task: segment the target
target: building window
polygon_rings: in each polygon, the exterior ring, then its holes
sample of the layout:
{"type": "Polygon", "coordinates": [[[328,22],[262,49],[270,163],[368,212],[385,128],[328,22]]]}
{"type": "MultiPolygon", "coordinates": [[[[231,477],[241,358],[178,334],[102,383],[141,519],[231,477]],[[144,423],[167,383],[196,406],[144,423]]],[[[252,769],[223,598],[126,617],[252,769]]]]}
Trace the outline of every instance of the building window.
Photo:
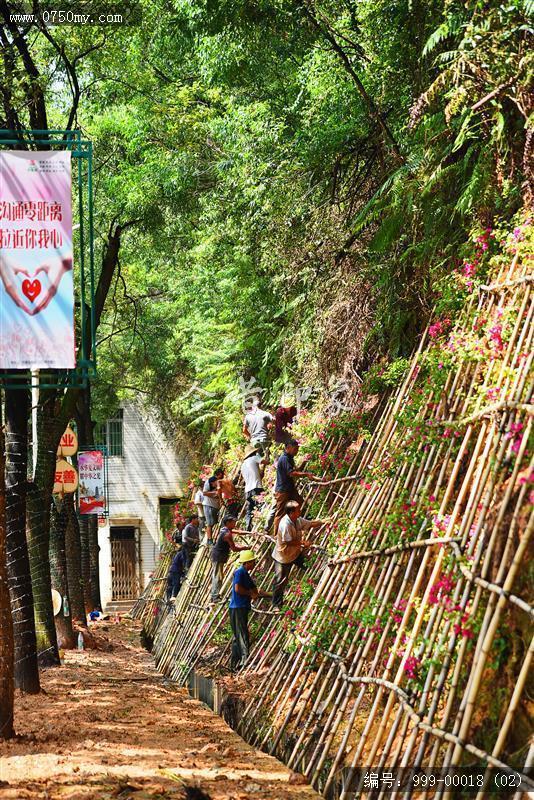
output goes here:
{"type": "Polygon", "coordinates": [[[123,456],[123,410],[119,409],[114,416],[104,423],[100,423],[96,426],[95,433],[95,439],[96,443],[106,446],[108,456],[123,456]]]}

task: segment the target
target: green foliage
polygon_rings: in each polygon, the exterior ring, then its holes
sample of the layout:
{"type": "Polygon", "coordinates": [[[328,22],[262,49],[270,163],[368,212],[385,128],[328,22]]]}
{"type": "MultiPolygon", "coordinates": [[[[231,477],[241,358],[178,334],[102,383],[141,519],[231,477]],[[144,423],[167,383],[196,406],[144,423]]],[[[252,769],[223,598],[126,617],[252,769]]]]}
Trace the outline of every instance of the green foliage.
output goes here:
{"type": "Polygon", "coordinates": [[[363,388],[364,392],[371,395],[381,393],[387,390],[398,386],[404,377],[409,365],[408,359],[404,358],[398,358],[387,364],[380,363],[370,368],[366,375],[363,388]]]}
{"type": "MultiPolygon", "coordinates": [[[[529,65],[529,3],[433,1],[424,4],[393,0],[366,0],[350,5],[330,0],[305,5],[287,0],[224,0],[220,3],[178,0],[171,7],[157,0],[143,0],[143,24],[104,32],[97,27],[63,26],[36,33],[30,44],[50,110],[49,123],[62,128],[70,111],[71,79],[62,52],[75,67],[81,91],[76,122],[95,143],[97,263],[112,222],[129,225],[122,237],[120,267],[99,332],[99,380],[94,390],[95,414],[103,418],[118,401],[135,395],[157,410],[169,426],[207,444],[235,444],[239,438],[241,404],[239,377],[267,388],[267,402],[275,404],[284,382],[314,386],[316,397],[326,398],[332,375],[363,374],[376,363],[365,383],[377,392],[401,381],[407,358],[435,303],[445,317],[466,298],[465,287],[449,280],[472,230],[484,229],[496,217],[506,222],[521,206],[529,65]]],[[[29,125],[23,69],[11,71],[4,60],[0,77],[24,124],[29,125]]]]}

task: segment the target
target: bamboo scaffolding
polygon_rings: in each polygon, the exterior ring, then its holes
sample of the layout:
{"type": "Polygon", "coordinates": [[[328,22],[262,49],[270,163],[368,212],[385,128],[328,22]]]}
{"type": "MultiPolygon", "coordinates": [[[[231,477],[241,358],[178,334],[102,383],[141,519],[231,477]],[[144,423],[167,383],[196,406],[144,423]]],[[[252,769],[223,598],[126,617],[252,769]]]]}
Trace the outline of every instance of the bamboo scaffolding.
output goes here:
{"type": "MultiPolygon", "coordinates": [[[[325,475],[305,485],[305,503],[320,515],[348,521],[348,534],[336,545],[326,528],[317,531],[306,575],[314,588],[311,598],[287,592],[291,616],[254,604],[250,620],[259,631],[246,668],[236,683],[246,699],[239,729],[244,737],[284,759],[292,769],[302,771],[319,791],[341,800],[367,793],[351,776],[357,768],[418,767],[448,769],[476,760],[479,765],[522,774],[525,788],[534,786],[527,772],[534,762],[534,750],[513,752],[510,748],[514,718],[524,703],[534,648],[532,624],[534,598],[528,596],[522,569],[530,555],[534,515],[529,506],[534,462],[528,449],[532,428],[534,309],[531,274],[516,255],[508,264],[503,261],[490,283],[471,295],[452,327],[450,342],[460,341],[487,321],[508,318],[507,336],[498,353],[490,349],[489,338],[480,355],[464,344],[441,390],[430,391],[408,422],[403,413],[420,386],[420,370],[433,343],[426,332],[397,391],[377,408],[370,432],[340,476],[325,475]],[[514,665],[513,684],[501,686],[503,713],[486,731],[477,719],[488,708],[498,675],[491,666],[515,624],[531,643],[514,665]],[[430,434],[419,438],[415,453],[408,453],[406,437],[417,428],[430,434]],[[400,530],[403,510],[412,515],[411,529],[400,530]],[[448,594],[436,588],[449,580],[448,594]]],[[[154,636],[154,650],[160,670],[184,683],[193,669],[214,675],[227,668],[229,654],[226,604],[208,608],[210,564],[206,551],[200,548],[171,614],[154,615],[165,586],[158,573],[135,609],[154,636]]],[[[272,540],[255,529],[250,537],[258,554],[257,584],[263,589],[269,588],[272,540]]],[[[324,451],[343,456],[345,444],[328,440],[324,451]]],[[[229,592],[232,569],[230,564],[221,593],[229,592]]],[[[404,788],[388,796],[412,798],[412,791],[404,788]]],[[[446,788],[438,788],[433,797],[448,797],[446,788]]]]}

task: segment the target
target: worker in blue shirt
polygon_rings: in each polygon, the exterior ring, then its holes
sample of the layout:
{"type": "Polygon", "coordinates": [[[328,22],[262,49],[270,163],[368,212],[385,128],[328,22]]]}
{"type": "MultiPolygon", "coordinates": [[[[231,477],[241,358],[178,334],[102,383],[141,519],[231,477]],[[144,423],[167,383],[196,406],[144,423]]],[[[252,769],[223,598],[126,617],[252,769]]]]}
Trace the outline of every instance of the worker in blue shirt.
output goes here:
{"type": "Polygon", "coordinates": [[[240,566],[236,570],[233,576],[231,599],[229,606],[230,621],[233,634],[231,660],[231,666],[232,672],[244,666],[248,658],[250,646],[249,639],[248,617],[251,607],[251,600],[260,597],[271,597],[269,593],[259,591],[249,572],[254,568],[256,556],[252,550],[245,550],[240,552],[239,557],[240,566]]]}
{"type": "Polygon", "coordinates": [[[185,571],[186,561],[186,555],[182,547],[180,548],[173,558],[167,578],[167,600],[170,601],[174,599],[178,594],[185,571]]]}

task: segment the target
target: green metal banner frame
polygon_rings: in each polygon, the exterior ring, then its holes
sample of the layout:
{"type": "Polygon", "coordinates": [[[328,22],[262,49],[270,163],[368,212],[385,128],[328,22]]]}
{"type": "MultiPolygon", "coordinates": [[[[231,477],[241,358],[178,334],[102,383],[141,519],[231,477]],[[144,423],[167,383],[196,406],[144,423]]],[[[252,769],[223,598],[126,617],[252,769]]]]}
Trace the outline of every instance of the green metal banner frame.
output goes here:
{"type": "Polygon", "coordinates": [[[7,149],[45,150],[57,149],[70,150],[72,157],[77,162],[77,179],[79,242],[72,255],[79,257],[79,285],[74,309],[79,309],[76,322],[79,327],[77,362],[75,369],[63,370],[55,369],[39,370],[39,379],[35,381],[31,370],[0,371],[0,387],[8,389],[27,389],[34,386],[46,389],[77,387],[82,388],[86,387],[89,379],[96,376],[96,340],[94,250],[92,141],[82,138],[81,131],[56,129],[44,130],[27,129],[19,131],[0,129],[0,148],[7,149]]]}

